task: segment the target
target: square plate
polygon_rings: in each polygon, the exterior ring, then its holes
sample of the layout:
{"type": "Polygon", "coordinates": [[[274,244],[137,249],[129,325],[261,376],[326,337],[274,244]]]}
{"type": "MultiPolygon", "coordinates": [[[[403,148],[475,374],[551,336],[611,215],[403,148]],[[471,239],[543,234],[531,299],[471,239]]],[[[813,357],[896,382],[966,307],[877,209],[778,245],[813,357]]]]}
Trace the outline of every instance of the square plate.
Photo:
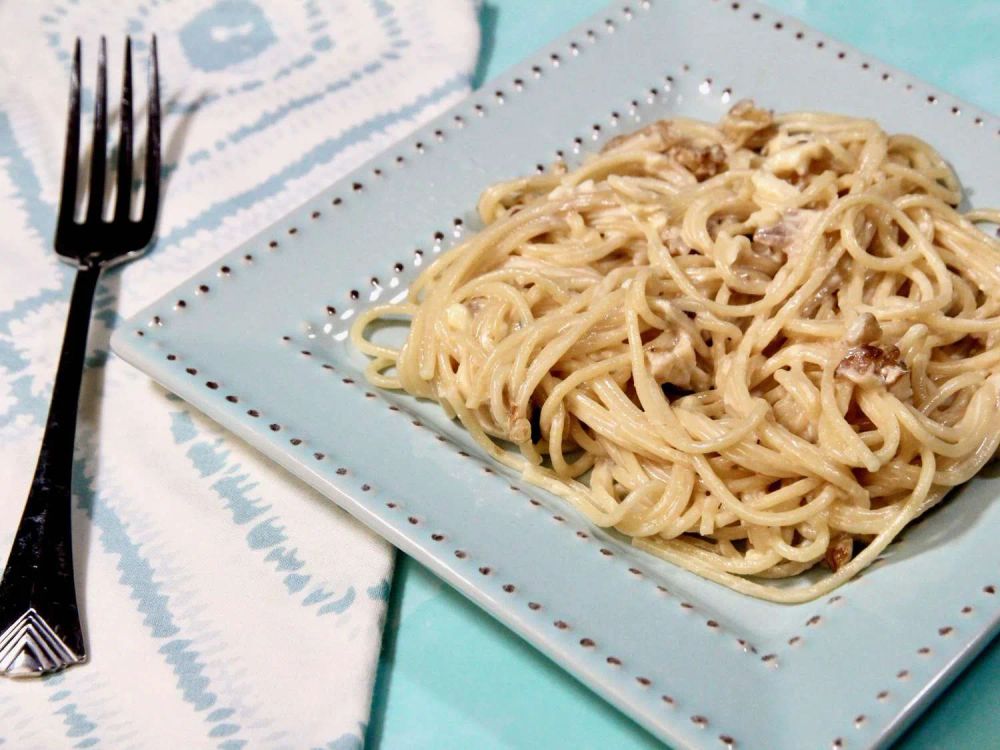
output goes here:
{"type": "Polygon", "coordinates": [[[399,298],[423,265],[478,226],[474,208],[479,192],[491,182],[530,172],[563,154],[572,163],[617,134],[673,113],[715,121],[738,98],[750,97],[775,110],[817,109],[876,117],[889,131],[915,133],[939,148],[955,166],[976,206],[1000,205],[996,158],[1000,121],[754,3],[661,0],[612,6],[188,281],[120,327],[112,341],[115,351],[315,487],[445,579],[663,739],[677,746],[719,748],[867,747],[889,742],[989,639],[1000,624],[999,474],[990,468],[907,532],[873,567],[826,599],[800,605],[776,605],[747,598],[646,555],[584,521],[571,508],[492,463],[436,405],[368,387],[361,373],[365,360],[344,341],[352,319],[365,305],[399,298]]]}

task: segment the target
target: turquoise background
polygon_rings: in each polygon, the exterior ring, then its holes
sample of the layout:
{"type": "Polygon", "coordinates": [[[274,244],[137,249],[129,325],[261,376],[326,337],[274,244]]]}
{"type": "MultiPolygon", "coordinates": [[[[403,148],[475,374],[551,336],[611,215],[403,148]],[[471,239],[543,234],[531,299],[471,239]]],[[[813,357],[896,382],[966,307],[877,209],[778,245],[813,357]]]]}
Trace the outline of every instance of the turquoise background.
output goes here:
{"type": "MultiPolygon", "coordinates": [[[[614,748],[620,750],[662,747],[652,736],[411,559],[400,554],[392,592],[368,735],[369,748],[477,748],[614,748]]],[[[997,52],[1000,6],[998,0],[894,0],[890,3],[859,0],[769,0],[771,6],[994,113],[1000,111],[1000,56],[997,52]]],[[[938,748],[988,748],[1000,746],[1000,641],[994,642],[894,747],[915,750],[938,748]]],[[[489,0],[482,7],[483,49],[474,84],[489,80],[606,5],[596,0],[489,0]]]]}

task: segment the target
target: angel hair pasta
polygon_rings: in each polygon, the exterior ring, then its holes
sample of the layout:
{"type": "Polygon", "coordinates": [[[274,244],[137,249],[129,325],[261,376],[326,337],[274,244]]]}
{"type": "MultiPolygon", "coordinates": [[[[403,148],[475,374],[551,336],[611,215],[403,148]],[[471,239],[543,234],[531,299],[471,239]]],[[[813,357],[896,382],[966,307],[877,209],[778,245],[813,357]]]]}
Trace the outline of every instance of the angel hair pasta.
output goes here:
{"type": "Polygon", "coordinates": [[[492,457],[572,504],[598,526],[615,528],[642,549],[743,593],[781,602],[805,601],[830,590],[867,567],[903,527],[980,469],[997,451],[1000,377],[1000,242],[976,225],[1000,220],[1000,211],[959,212],[960,184],[941,156],[915,136],[889,135],[871,120],[808,112],[774,115],[741,101],[716,125],[682,119],[664,120],[616,139],[573,171],[558,163],[548,172],[491,186],[478,201],[484,229],[436,260],[414,283],[404,304],[375,307],[359,317],[351,335],[357,347],[372,358],[367,373],[373,384],[438,401],[492,457]],[[387,317],[409,319],[408,338],[398,352],[365,338],[374,320],[387,317]],[[815,569],[802,586],[772,581],[815,569]]]}

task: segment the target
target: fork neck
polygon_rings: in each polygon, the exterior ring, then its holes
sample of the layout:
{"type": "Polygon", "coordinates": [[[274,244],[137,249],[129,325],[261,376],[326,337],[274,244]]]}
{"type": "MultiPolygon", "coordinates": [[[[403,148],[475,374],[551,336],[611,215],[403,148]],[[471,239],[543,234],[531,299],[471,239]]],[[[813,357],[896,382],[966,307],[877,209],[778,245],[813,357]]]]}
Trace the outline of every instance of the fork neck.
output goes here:
{"type": "Polygon", "coordinates": [[[78,269],[73,287],[58,368],[56,373],[42,447],[39,456],[36,482],[43,476],[43,481],[68,488],[72,471],[71,462],[66,460],[67,455],[72,455],[77,417],[77,409],[87,348],[87,342],[92,306],[101,269],[97,263],[78,269]]]}

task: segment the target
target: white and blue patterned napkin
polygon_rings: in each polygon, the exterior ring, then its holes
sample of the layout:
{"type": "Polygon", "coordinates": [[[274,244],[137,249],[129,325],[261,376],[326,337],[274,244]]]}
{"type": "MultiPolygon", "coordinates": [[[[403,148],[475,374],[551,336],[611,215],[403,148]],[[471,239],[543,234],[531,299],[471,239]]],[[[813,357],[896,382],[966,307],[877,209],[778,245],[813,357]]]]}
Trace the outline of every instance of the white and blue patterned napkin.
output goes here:
{"type": "MultiPolygon", "coordinates": [[[[74,478],[74,545],[90,663],[40,682],[0,682],[0,748],[357,748],[364,736],[392,564],[391,548],[338,509],[106,351],[110,332],[118,323],[466,93],[479,42],[472,0],[215,0],[88,0],[0,4],[0,462],[0,555],[6,556],[33,472],[61,339],[73,273],[51,251],[62,155],[72,39],[83,36],[85,86],[93,82],[98,33],[109,37],[110,101],[117,102],[124,34],[132,34],[137,72],[146,70],[149,35],[158,35],[163,95],[164,190],[158,240],[150,256],[106,275],[98,292],[81,407],[74,478]]],[[[139,75],[136,110],[143,113],[144,75],[139,75]]]]}

